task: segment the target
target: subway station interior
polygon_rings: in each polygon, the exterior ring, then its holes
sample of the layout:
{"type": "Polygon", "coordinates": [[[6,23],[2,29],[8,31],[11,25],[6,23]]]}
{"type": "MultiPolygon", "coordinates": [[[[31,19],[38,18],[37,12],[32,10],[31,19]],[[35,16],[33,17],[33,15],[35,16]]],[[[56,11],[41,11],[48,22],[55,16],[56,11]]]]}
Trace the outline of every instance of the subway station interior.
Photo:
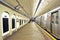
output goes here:
{"type": "Polygon", "coordinates": [[[60,40],[60,0],[0,0],[0,40],[60,40]]]}

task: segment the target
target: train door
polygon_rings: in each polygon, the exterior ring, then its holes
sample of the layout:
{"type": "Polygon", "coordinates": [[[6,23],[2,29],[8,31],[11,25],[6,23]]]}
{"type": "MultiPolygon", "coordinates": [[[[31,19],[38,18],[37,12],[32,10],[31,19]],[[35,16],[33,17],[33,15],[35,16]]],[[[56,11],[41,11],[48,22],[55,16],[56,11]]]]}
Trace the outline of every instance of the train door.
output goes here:
{"type": "Polygon", "coordinates": [[[57,30],[58,26],[58,11],[54,12],[53,12],[51,16],[52,16],[52,30],[51,30],[53,34],[57,35],[56,34],[56,33],[58,29],[57,30]]]}
{"type": "Polygon", "coordinates": [[[9,28],[9,14],[5,12],[2,14],[2,24],[3,32],[3,36],[7,34],[8,34],[9,28]]]}
{"type": "Polygon", "coordinates": [[[12,29],[15,30],[15,15],[13,15],[12,18],[12,29]]]}

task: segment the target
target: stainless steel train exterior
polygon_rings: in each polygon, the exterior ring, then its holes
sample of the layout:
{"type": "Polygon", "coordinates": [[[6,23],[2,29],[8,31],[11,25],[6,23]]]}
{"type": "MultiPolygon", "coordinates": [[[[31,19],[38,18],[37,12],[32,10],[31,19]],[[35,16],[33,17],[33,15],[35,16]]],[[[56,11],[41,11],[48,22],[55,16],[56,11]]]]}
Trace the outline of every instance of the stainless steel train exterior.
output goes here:
{"type": "Polygon", "coordinates": [[[57,8],[56,8],[40,16],[35,19],[36,23],[38,23],[42,28],[46,30],[50,33],[55,37],[58,39],[60,39],[60,7],[59,7],[57,8]],[[39,20],[36,20],[37,19],[39,20]]]}
{"type": "Polygon", "coordinates": [[[13,32],[15,32],[23,26],[27,24],[29,20],[28,18],[13,10],[4,5],[0,3],[0,40],[1,40],[13,34],[13,32]]]}

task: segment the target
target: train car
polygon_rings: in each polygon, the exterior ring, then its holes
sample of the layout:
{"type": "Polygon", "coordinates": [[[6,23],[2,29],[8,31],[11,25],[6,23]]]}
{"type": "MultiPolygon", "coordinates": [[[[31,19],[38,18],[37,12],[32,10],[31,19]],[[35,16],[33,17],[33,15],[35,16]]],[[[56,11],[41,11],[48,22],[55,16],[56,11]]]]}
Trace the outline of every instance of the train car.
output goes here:
{"type": "Polygon", "coordinates": [[[59,39],[60,37],[60,7],[58,7],[58,9],[51,12],[51,32],[55,37],[59,39]]]}
{"type": "Polygon", "coordinates": [[[42,27],[45,29],[46,29],[47,17],[47,13],[45,14],[40,16],[36,18],[37,23],[42,27]]]}
{"type": "Polygon", "coordinates": [[[46,13],[48,13],[47,17],[46,30],[52,34],[52,35],[58,39],[60,39],[60,32],[59,34],[60,28],[60,7],[57,8],[52,10],[48,12],[46,13]]]}
{"type": "Polygon", "coordinates": [[[36,20],[39,25],[44,29],[48,31],[50,33],[55,37],[58,39],[60,39],[60,7],[56,8],[40,16],[40,19],[39,17],[35,18],[40,20],[39,21],[37,20],[36,20]]]}

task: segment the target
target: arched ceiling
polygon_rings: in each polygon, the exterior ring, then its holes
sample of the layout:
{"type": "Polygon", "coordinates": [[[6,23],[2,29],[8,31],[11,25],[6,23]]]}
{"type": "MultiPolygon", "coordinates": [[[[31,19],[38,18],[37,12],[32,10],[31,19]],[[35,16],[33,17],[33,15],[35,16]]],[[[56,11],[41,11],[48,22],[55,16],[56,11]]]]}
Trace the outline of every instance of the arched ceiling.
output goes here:
{"type": "Polygon", "coordinates": [[[39,16],[45,13],[54,9],[55,8],[59,7],[60,5],[60,0],[43,0],[39,7],[38,11],[36,12],[35,16],[39,16]]]}
{"type": "Polygon", "coordinates": [[[60,6],[60,0],[42,0],[36,13],[35,13],[35,15],[34,15],[34,13],[36,9],[39,1],[39,0],[3,0],[13,6],[13,7],[16,7],[18,5],[18,2],[19,2],[20,5],[19,6],[22,6],[22,9],[21,10],[24,13],[30,17],[33,17],[33,16],[40,16],[41,14],[43,14],[55,8],[60,6]],[[17,1],[19,1],[17,2],[17,1]]]}
{"type": "Polygon", "coordinates": [[[34,9],[35,10],[36,7],[37,7],[37,4],[39,0],[3,0],[13,6],[13,7],[16,7],[18,5],[18,2],[19,2],[20,5],[19,6],[22,6],[23,8],[21,11],[23,11],[23,12],[25,11],[25,14],[29,15],[30,17],[32,17],[34,9]],[[17,2],[17,1],[19,1],[17,2]]]}

